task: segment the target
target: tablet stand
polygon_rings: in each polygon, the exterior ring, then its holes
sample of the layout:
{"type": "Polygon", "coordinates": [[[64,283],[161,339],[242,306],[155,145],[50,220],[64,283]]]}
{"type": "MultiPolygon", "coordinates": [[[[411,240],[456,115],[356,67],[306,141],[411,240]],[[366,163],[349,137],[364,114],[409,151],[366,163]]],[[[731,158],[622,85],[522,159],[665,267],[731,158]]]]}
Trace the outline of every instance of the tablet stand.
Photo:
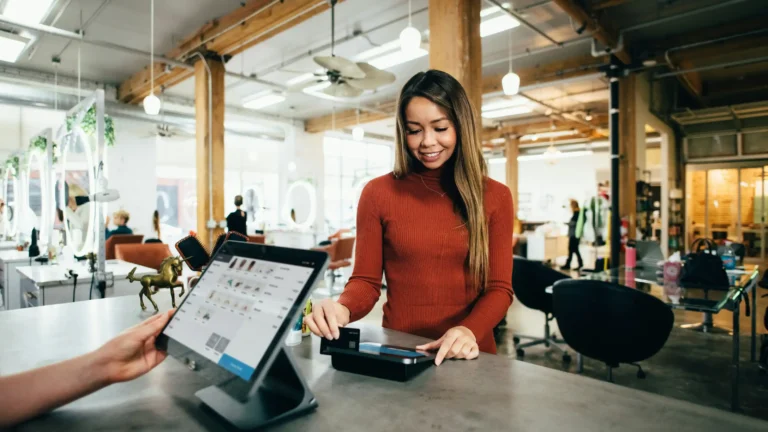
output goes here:
{"type": "Polygon", "coordinates": [[[260,382],[259,387],[255,394],[244,401],[237,400],[217,386],[206,387],[194,394],[218,414],[240,429],[250,429],[259,428],[280,421],[300,415],[317,407],[317,402],[300,374],[291,354],[282,346],[277,355],[269,367],[266,375],[260,382]]]}

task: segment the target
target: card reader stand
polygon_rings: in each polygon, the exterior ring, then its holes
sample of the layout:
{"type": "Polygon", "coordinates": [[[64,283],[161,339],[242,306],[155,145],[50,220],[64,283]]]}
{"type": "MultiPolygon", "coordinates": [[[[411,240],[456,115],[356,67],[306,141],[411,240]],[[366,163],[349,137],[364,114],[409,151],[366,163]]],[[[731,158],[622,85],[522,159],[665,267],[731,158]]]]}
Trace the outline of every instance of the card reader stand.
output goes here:
{"type": "Polygon", "coordinates": [[[300,373],[291,355],[282,346],[270,366],[266,375],[261,381],[255,394],[244,401],[238,400],[217,386],[208,387],[194,393],[201,401],[219,415],[240,429],[245,430],[259,428],[300,415],[317,407],[317,402],[300,373]]]}
{"type": "Polygon", "coordinates": [[[332,365],[336,370],[402,382],[407,381],[432,366],[433,362],[428,362],[412,364],[405,364],[379,360],[371,358],[367,358],[341,352],[331,352],[332,365]]]}

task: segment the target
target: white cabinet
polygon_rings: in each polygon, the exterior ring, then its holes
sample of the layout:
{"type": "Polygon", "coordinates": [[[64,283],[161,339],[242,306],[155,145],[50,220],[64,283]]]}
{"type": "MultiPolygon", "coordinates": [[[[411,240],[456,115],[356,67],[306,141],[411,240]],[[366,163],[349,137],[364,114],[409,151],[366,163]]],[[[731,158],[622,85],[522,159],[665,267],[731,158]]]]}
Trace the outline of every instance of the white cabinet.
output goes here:
{"type": "Polygon", "coordinates": [[[527,258],[530,260],[543,261],[545,262],[550,261],[554,262],[557,257],[563,256],[567,256],[568,252],[568,236],[553,236],[531,235],[527,237],[527,258]]]}

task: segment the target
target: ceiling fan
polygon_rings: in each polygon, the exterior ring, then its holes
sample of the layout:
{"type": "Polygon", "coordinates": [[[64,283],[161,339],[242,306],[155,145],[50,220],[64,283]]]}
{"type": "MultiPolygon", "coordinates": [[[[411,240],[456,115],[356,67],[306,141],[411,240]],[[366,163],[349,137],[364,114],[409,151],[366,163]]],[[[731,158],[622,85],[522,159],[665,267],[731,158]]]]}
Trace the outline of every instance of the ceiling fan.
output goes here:
{"type": "Polygon", "coordinates": [[[296,91],[318,83],[327,82],[331,84],[319,91],[327,95],[342,98],[352,98],[360,96],[366,90],[374,90],[380,87],[393,83],[396,78],[394,74],[379,69],[367,63],[361,62],[354,62],[348,59],[336,56],[334,52],[335,48],[335,10],[336,0],[331,0],[331,30],[332,36],[330,56],[319,56],[312,58],[316,63],[326,70],[322,73],[316,73],[317,78],[290,89],[296,91]]]}

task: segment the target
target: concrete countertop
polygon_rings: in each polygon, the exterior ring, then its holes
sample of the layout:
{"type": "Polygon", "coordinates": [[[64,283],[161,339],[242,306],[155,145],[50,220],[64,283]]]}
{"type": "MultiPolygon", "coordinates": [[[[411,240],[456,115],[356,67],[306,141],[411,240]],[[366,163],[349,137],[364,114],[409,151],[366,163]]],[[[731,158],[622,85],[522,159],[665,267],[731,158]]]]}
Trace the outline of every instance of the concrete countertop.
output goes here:
{"type": "MultiPolygon", "coordinates": [[[[330,364],[330,357],[319,355],[319,339],[310,336],[291,351],[320,405],[315,412],[275,426],[269,430],[331,431],[453,430],[522,431],[646,431],[653,430],[696,431],[768,431],[768,422],[660,396],[499,356],[485,355],[474,361],[450,361],[439,367],[432,367],[406,384],[335,371],[330,364]]],[[[194,392],[210,384],[175,359],[169,358],[155,370],[132,382],[114,385],[20,426],[21,431],[74,430],[120,430],[195,431],[232,430],[206,410],[202,409],[194,392]]],[[[0,328],[13,328],[0,348],[0,374],[6,375],[46,365],[93,350],[126,328],[151,316],[150,312],[142,312],[135,297],[119,297],[12,311],[0,314],[0,328]]],[[[363,340],[412,346],[421,342],[422,338],[361,324],[363,340]]],[[[170,302],[164,295],[157,298],[161,310],[167,310],[170,302]]]]}

